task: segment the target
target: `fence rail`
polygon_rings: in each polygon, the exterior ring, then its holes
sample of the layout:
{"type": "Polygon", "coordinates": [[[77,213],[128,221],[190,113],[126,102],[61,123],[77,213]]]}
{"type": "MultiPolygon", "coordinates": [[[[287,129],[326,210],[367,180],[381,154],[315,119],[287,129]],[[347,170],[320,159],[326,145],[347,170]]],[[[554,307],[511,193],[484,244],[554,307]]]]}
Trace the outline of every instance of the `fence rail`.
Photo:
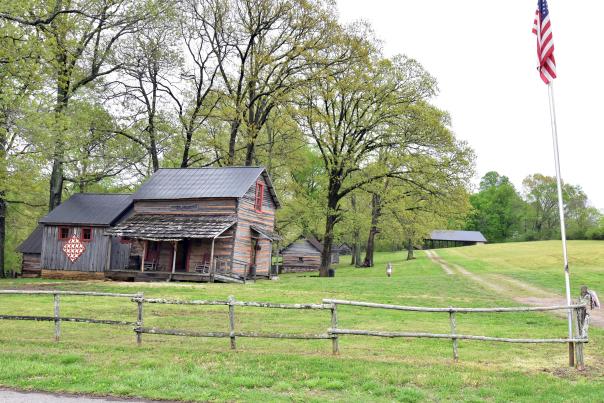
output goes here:
{"type": "Polygon", "coordinates": [[[394,310],[411,312],[442,313],[449,313],[451,333],[447,334],[440,334],[424,332],[398,332],[354,329],[339,329],[334,325],[328,330],[328,334],[335,335],[350,335],[395,338],[401,337],[408,338],[424,338],[451,339],[453,350],[453,360],[458,361],[458,340],[467,340],[531,344],[536,343],[574,343],[579,347],[576,349],[577,367],[584,368],[583,345],[588,342],[587,329],[580,323],[585,314],[586,305],[582,304],[533,307],[505,307],[483,308],[435,307],[428,307],[406,306],[357,301],[330,299],[324,299],[323,303],[333,305],[335,310],[338,305],[344,305],[368,308],[394,310]],[[553,311],[556,310],[574,310],[576,332],[578,337],[574,338],[512,338],[458,334],[456,313],[503,313],[553,311]]]}
{"type": "Polygon", "coordinates": [[[534,307],[505,307],[483,308],[448,307],[419,307],[333,299],[324,299],[321,304],[311,303],[281,303],[246,301],[237,301],[232,295],[226,300],[186,300],[155,298],[145,298],[143,293],[129,294],[77,291],[29,290],[0,290],[0,295],[16,294],[27,295],[54,295],[54,316],[8,315],[0,314],[0,320],[50,321],[55,323],[55,340],[59,342],[61,331],[60,322],[90,323],[123,326],[133,326],[137,344],[142,344],[142,334],[196,337],[221,338],[230,338],[230,348],[235,350],[237,337],[254,338],[316,340],[332,340],[332,354],[339,354],[339,336],[361,336],[395,338],[417,338],[450,339],[452,343],[454,361],[458,360],[458,340],[535,344],[552,343],[574,343],[577,366],[582,369],[584,364],[583,352],[585,343],[588,343],[588,324],[585,320],[586,314],[586,306],[581,304],[534,307]],[[573,310],[575,320],[575,338],[513,338],[463,334],[457,332],[457,314],[535,312],[553,311],[556,310],[573,310]],[[433,313],[449,313],[450,333],[409,332],[338,328],[338,305],[343,305],[364,308],[433,313]],[[235,317],[237,308],[256,308],[269,309],[330,311],[330,326],[325,333],[316,334],[237,331],[235,317]],[[144,304],[186,305],[195,306],[228,306],[228,331],[206,331],[144,327],[144,304]],[[136,321],[126,321],[88,318],[60,317],[60,296],[83,296],[128,298],[137,305],[136,321]]]}
{"type": "Polygon", "coordinates": [[[140,293],[134,294],[128,294],[97,292],[75,291],[43,290],[0,290],[0,295],[52,295],[54,298],[54,316],[14,315],[0,315],[0,320],[15,320],[38,321],[50,321],[55,323],[55,330],[54,335],[55,341],[59,341],[61,333],[61,322],[100,324],[122,326],[137,326],[139,321],[124,321],[104,319],[65,317],[60,316],[60,296],[83,296],[100,297],[133,298],[144,298],[144,294],[140,293]]]}

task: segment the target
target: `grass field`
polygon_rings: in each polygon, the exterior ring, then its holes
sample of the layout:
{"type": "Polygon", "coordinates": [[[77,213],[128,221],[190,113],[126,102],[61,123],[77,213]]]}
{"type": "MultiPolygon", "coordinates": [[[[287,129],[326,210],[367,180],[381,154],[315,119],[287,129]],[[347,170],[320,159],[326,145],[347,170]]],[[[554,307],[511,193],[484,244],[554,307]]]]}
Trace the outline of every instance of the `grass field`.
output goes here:
{"type": "MultiPolygon", "coordinates": [[[[62,342],[53,343],[53,323],[3,321],[0,328],[0,385],[14,388],[165,399],[203,401],[515,401],[524,402],[601,401],[604,394],[604,330],[592,328],[586,352],[587,371],[580,373],[566,367],[567,353],[565,345],[520,345],[460,341],[460,361],[454,364],[450,340],[383,339],[353,336],[340,338],[340,356],[331,356],[331,341],[238,339],[238,351],[229,351],[229,339],[202,339],[144,335],[143,346],[137,347],[132,329],[88,324],[62,324],[62,342]]],[[[517,306],[510,297],[495,294],[462,276],[448,275],[420,252],[415,261],[405,262],[406,252],[378,254],[375,269],[355,269],[341,265],[335,278],[320,278],[298,274],[282,275],[279,281],[261,281],[249,285],[86,282],[40,280],[0,280],[0,288],[32,288],[124,292],[144,291],[145,296],[190,299],[224,299],[233,294],[238,300],[283,302],[318,303],[325,297],[424,306],[517,306]],[[394,277],[386,278],[384,268],[386,261],[394,262],[394,277]]],[[[501,274],[562,294],[563,280],[560,268],[559,242],[492,245],[438,251],[441,256],[485,277],[501,274]]],[[[459,333],[515,337],[565,337],[566,321],[546,313],[458,315],[459,333]]],[[[338,309],[340,327],[383,330],[449,332],[448,314],[433,313],[417,314],[344,307],[338,309]]],[[[241,330],[323,333],[329,326],[329,312],[289,311],[237,307],[237,328],[241,330]]],[[[145,305],[145,325],[197,330],[227,330],[227,307],[206,307],[145,305]]],[[[604,290],[604,242],[570,242],[573,288],[585,283],[597,290],[604,290]]],[[[136,308],[132,302],[110,298],[62,297],[62,315],[134,320],[136,308]]],[[[52,296],[0,296],[0,312],[11,314],[52,315],[52,296]]]]}

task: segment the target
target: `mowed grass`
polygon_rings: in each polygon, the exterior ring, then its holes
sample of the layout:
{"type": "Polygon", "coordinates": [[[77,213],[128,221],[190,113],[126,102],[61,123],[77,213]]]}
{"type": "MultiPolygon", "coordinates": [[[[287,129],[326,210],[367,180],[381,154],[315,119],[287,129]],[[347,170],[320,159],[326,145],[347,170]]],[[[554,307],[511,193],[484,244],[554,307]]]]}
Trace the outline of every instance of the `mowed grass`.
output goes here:
{"type": "MultiPolygon", "coordinates": [[[[63,323],[61,342],[53,342],[53,324],[48,322],[1,321],[0,336],[0,385],[14,388],[195,401],[524,401],[528,402],[599,401],[604,395],[604,331],[593,328],[586,351],[588,370],[582,374],[566,367],[567,353],[565,345],[523,345],[460,341],[460,362],[453,363],[451,341],[419,339],[385,339],[351,336],[340,338],[340,356],[331,355],[331,341],[237,339],[237,351],[230,351],[228,339],[192,338],[144,335],[142,346],[137,348],[132,328],[63,323]]],[[[25,288],[127,292],[144,292],[146,297],[225,300],[230,294],[243,301],[319,303],[324,297],[423,306],[516,306],[513,301],[500,297],[460,276],[449,276],[419,252],[416,260],[405,262],[406,253],[378,253],[375,269],[347,268],[344,256],[335,278],[319,278],[309,274],[283,274],[279,281],[260,281],[249,285],[86,282],[40,280],[0,280],[0,289],[25,288]],[[394,262],[394,277],[385,277],[385,263],[394,262]]],[[[459,333],[515,337],[565,337],[565,320],[543,313],[500,314],[459,314],[457,320],[459,333]]],[[[362,308],[339,307],[339,327],[355,329],[449,332],[448,314],[433,313],[410,313],[362,308]]],[[[329,311],[300,311],[236,307],[236,326],[239,330],[298,333],[324,333],[330,325],[329,311]]],[[[228,330],[227,307],[145,305],[145,326],[198,330],[228,330]]],[[[438,251],[477,271],[500,270],[528,281],[532,270],[563,278],[554,266],[501,264],[485,261],[497,254],[518,253],[525,244],[438,251]]],[[[79,297],[61,297],[61,315],[135,321],[136,305],[126,299],[79,297]]],[[[52,315],[52,296],[0,296],[0,312],[10,314],[52,315]]],[[[577,273],[583,269],[586,280],[600,276],[604,258],[600,244],[577,242],[572,247],[584,260],[575,264],[577,273]],[[590,250],[600,247],[597,258],[590,250]]],[[[555,253],[548,243],[532,243],[537,252],[518,258],[526,263],[533,256],[555,253]]],[[[556,290],[556,277],[551,278],[552,289],[556,290]]]]}
{"type": "MultiPolygon", "coordinates": [[[[503,274],[565,296],[565,286],[563,272],[562,246],[561,241],[541,241],[539,242],[510,243],[460,248],[442,249],[438,251],[439,255],[452,262],[458,263],[479,274],[503,274]]],[[[604,241],[568,241],[569,266],[571,275],[571,286],[573,295],[578,296],[581,285],[587,285],[591,288],[604,294],[604,241]]]]}

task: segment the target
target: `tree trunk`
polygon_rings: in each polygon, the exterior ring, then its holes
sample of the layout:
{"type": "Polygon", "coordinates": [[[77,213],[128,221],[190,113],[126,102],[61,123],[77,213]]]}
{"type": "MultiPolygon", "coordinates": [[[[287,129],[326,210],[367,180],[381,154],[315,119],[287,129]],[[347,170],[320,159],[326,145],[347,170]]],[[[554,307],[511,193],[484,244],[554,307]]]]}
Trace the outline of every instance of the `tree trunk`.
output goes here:
{"type": "Polygon", "coordinates": [[[230,137],[229,144],[228,159],[227,164],[231,166],[235,164],[236,150],[236,142],[240,125],[241,123],[240,119],[237,119],[231,122],[230,137]]]}
{"type": "Polygon", "coordinates": [[[372,196],[372,214],[371,227],[369,233],[365,257],[363,264],[364,267],[373,267],[374,265],[373,261],[374,255],[375,241],[375,237],[379,231],[378,224],[379,218],[381,214],[381,199],[378,194],[374,193],[372,196]]]}
{"type": "Polygon", "coordinates": [[[255,152],[255,143],[253,142],[249,142],[246,147],[246,151],[245,166],[251,166],[254,164],[255,152]]]}
{"type": "Polygon", "coordinates": [[[189,158],[191,142],[192,142],[193,131],[190,127],[186,131],[186,135],[181,164],[180,168],[187,168],[189,164],[189,158]]]}
{"type": "MultiPolygon", "coordinates": [[[[359,230],[355,224],[353,231],[353,242],[351,250],[352,254],[351,261],[351,266],[359,267],[361,263],[360,260],[360,250],[359,243],[360,245],[359,237],[360,239],[360,234],[359,230]]],[[[351,205],[353,213],[356,215],[357,213],[356,195],[353,193],[351,196],[351,205]]]]}
{"type": "Polygon", "coordinates": [[[412,240],[409,237],[407,244],[407,260],[411,260],[415,259],[414,256],[414,252],[412,240]]]}
{"type": "Polygon", "coordinates": [[[5,262],[6,226],[6,219],[7,205],[5,199],[5,194],[3,190],[0,194],[0,278],[5,278],[5,262]]]}
{"type": "Polygon", "coordinates": [[[330,268],[331,262],[331,254],[333,243],[333,232],[337,218],[335,214],[328,213],[326,219],[326,224],[324,237],[323,242],[323,249],[321,254],[320,277],[327,277],[330,268]]]}
{"type": "Polygon", "coordinates": [[[338,220],[338,206],[340,198],[338,194],[340,189],[340,178],[332,173],[331,172],[328,188],[328,206],[326,218],[325,232],[323,238],[323,250],[321,254],[320,277],[327,277],[331,262],[331,254],[333,243],[335,225],[338,220]]]}

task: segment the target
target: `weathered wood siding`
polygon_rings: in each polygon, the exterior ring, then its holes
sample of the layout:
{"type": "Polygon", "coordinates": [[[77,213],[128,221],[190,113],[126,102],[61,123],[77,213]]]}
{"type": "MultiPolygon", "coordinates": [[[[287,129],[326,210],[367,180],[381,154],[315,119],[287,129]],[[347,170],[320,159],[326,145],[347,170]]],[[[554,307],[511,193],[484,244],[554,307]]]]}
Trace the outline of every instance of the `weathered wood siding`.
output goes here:
{"type": "Polygon", "coordinates": [[[111,237],[111,270],[122,270],[127,268],[129,263],[129,259],[131,248],[130,243],[121,243],[117,237],[111,237]]]}
{"type": "MultiPolygon", "coordinates": [[[[262,210],[261,212],[256,211],[254,207],[255,202],[256,182],[251,186],[243,197],[238,200],[238,221],[236,231],[233,257],[238,260],[249,262],[251,261],[252,247],[252,235],[251,225],[261,228],[271,233],[274,231],[275,215],[276,206],[268,189],[268,185],[262,176],[257,179],[264,184],[264,190],[262,210]]],[[[260,248],[257,252],[256,257],[256,273],[259,275],[269,275],[272,255],[272,242],[265,238],[259,238],[258,243],[260,248]]]]}
{"type": "Polygon", "coordinates": [[[23,253],[22,257],[21,272],[30,271],[39,271],[41,268],[41,255],[37,254],[23,253]]]}
{"type": "Polygon", "coordinates": [[[224,199],[206,199],[184,200],[144,201],[135,201],[134,206],[134,210],[135,214],[176,214],[199,215],[223,215],[236,214],[237,208],[237,203],[235,198],[226,198],[224,199]]]}
{"type": "Polygon", "coordinates": [[[319,270],[321,259],[321,253],[315,248],[305,239],[300,239],[290,245],[282,251],[283,264],[282,271],[285,272],[294,272],[315,271],[319,270]]]}
{"type": "MultiPolygon", "coordinates": [[[[104,272],[108,256],[110,239],[104,235],[105,227],[92,227],[92,240],[84,243],[86,247],[85,251],[73,264],[66,256],[62,249],[67,240],[58,240],[58,226],[54,226],[46,225],[43,230],[43,236],[41,261],[41,268],[47,270],[77,271],[92,272],[104,272]]],[[[81,233],[81,227],[72,226],[71,234],[80,237],[81,233]]]]}

